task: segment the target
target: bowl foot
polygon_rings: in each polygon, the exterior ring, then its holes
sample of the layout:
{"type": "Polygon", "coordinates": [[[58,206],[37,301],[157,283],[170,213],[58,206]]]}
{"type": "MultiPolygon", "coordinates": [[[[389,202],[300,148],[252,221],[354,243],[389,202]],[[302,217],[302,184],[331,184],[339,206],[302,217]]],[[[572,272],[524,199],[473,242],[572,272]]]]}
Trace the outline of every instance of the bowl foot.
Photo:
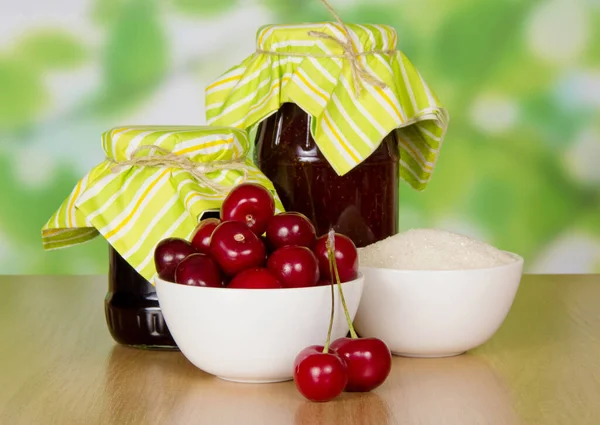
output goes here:
{"type": "Polygon", "coordinates": [[[464,354],[466,351],[451,353],[429,354],[407,353],[396,352],[392,351],[392,354],[396,356],[415,358],[441,358],[458,356],[464,354]]]}
{"type": "Polygon", "coordinates": [[[283,382],[289,381],[293,379],[292,377],[287,378],[283,378],[263,380],[241,379],[230,377],[216,376],[220,379],[225,381],[238,383],[255,384],[263,384],[283,382]]]}

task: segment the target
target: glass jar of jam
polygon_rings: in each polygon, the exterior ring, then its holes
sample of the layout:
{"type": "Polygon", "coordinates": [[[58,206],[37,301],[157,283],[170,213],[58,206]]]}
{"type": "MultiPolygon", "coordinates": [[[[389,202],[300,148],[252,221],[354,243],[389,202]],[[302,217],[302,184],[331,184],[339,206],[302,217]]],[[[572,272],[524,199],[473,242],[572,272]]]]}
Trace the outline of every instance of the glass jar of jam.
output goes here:
{"type": "Polygon", "coordinates": [[[105,299],[105,311],[108,328],[112,336],[116,342],[138,348],[159,349],[178,349],[168,329],[160,309],[155,289],[152,284],[139,274],[114,248],[109,247],[109,290],[105,299]]]}
{"type": "Polygon", "coordinates": [[[359,248],[396,234],[398,230],[399,150],[395,131],[387,136],[376,151],[362,163],[343,176],[339,176],[324,157],[311,135],[310,116],[293,103],[284,103],[277,112],[260,123],[257,132],[256,158],[258,167],[273,183],[286,210],[302,212],[315,224],[319,235],[325,234],[330,228],[351,238],[359,248]]]}
{"type": "MultiPolygon", "coordinates": [[[[72,191],[42,229],[43,249],[56,249],[77,245],[101,236],[109,242],[109,289],[104,301],[107,326],[115,341],[121,344],[143,348],[177,348],[163,317],[155,288],[150,282],[156,274],[156,266],[153,260],[155,247],[165,238],[188,238],[202,219],[220,216],[221,205],[231,187],[243,179],[262,185],[274,194],[275,190],[269,179],[261,173],[248,156],[251,146],[248,131],[233,127],[187,126],[131,126],[115,128],[103,133],[101,140],[106,157],[77,183],[72,191]],[[222,171],[198,174],[204,163],[222,171]],[[190,173],[189,163],[197,164],[198,173],[190,173]],[[178,155],[176,160],[170,154],[178,155]]],[[[283,209],[279,197],[274,197],[278,209],[283,209]]]]}

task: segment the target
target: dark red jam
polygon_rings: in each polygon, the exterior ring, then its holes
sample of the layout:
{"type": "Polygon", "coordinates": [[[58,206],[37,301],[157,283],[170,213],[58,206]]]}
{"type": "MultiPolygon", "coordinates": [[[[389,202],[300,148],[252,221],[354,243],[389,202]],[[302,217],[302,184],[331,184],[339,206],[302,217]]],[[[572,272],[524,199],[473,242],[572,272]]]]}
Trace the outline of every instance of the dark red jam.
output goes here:
{"type": "Polygon", "coordinates": [[[258,127],[256,156],[259,168],[273,183],[286,210],[302,212],[315,223],[319,235],[327,233],[331,227],[351,238],[359,248],[396,234],[398,230],[399,151],[395,132],[388,135],[374,153],[362,163],[344,176],[339,176],[323,156],[310,133],[310,116],[295,104],[285,103],[277,113],[264,120],[258,127]]]}
{"type": "Polygon", "coordinates": [[[109,271],[109,291],[105,300],[105,310],[107,323],[111,334],[115,341],[121,344],[143,348],[166,349],[177,349],[176,345],[168,329],[161,312],[154,286],[144,278],[110,246],[109,258],[110,262],[109,271]]]}

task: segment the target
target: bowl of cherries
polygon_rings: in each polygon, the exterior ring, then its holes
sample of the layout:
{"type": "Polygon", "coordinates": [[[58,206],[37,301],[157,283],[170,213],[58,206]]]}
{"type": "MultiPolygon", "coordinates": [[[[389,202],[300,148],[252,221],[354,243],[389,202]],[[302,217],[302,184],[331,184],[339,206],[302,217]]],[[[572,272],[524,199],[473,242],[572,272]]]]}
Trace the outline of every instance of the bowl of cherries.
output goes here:
{"type": "Polygon", "coordinates": [[[293,379],[296,356],[306,347],[322,344],[328,334],[335,339],[347,335],[361,299],[364,279],[358,271],[358,254],[355,246],[349,238],[339,234],[317,237],[314,225],[303,214],[292,212],[276,214],[273,196],[265,187],[251,183],[245,183],[233,188],[221,206],[220,219],[210,218],[201,221],[189,240],[170,238],[160,241],[155,248],[154,259],[158,275],[155,282],[159,303],[167,325],[180,350],[189,361],[202,370],[225,380],[255,383],[287,381],[293,379]],[[344,291],[331,291],[334,277],[344,291]],[[334,253],[336,269],[331,268],[330,256],[334,253]],[[335,242],[335,249],[331,250],[331,240],[335,242]]]}

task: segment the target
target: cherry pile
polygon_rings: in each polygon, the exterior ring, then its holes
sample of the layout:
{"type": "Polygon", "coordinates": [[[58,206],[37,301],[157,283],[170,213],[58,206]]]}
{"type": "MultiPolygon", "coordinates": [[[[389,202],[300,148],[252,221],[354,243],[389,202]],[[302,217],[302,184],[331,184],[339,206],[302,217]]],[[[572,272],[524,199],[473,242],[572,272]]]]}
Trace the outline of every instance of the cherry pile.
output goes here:
{"type": "Polygon", "coordinates": [[[328,276],[330,277],[332,302],[331,307],[331,317],[326,341],[324,346],[310,346],[301,351],[297,356],[294,363],[294,379],[296,386],[302,395],[311,401],[324,402],[334,399],[344,391],[353,392],[368,392],[383,384],[391,370],[391,353],[388,347],[382,340],[375,338],[358,338],[353,326],[343,295],[341,278],[347,259],[337,251],[344,252],[345,239],[338,239],[332,230],[325,242],[324,247],[320,247],[319,259],[323,259],[322,252],[326,254],[328,276]],[[334,287],[336,283],[344,311],[349,326],[351,338],[340,338],[330,343],[334,314],[334,287]]]}
{"type": "MultiPolygon", "coordinates": [[[[275,203],[271,192],[262,186],[254,183],[245,183],[233,188],[221,205],[220,219],[210,218],[200,221],[189,242],[179,238],[164,239],[155,246],[154,259],[157,272],[162,279],[184,285],[236,289],[266,289],[307,287],[330,284],[332,276],[327,247],[327,235],[317,238],[314,226],[306,216],[296,212],[286,212],[275,215],[275,203]]],[[[358,272],[358,257],[355,245],[348,237],[335,233],[335,256],[341,283],[356,279],[358,272]]]]}

